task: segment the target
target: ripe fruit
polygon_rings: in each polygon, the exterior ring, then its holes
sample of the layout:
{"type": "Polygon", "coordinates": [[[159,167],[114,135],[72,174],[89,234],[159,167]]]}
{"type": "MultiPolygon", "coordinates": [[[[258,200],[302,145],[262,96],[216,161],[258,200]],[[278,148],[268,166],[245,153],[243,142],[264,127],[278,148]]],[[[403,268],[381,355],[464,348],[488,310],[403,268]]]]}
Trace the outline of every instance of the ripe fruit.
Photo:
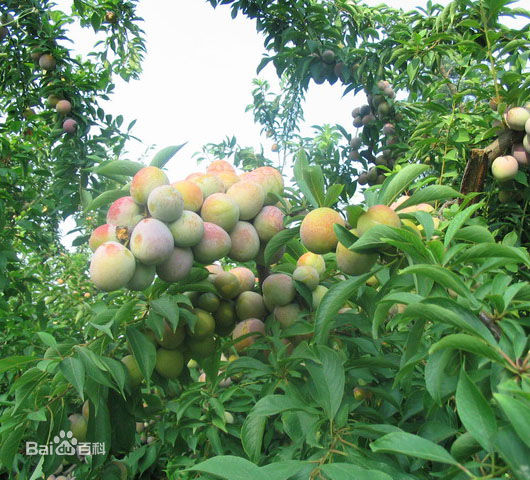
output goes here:
{"type": "Polygon", "coordinates": [[[240,285],[240,291],[249,291],[254,288],[255,280],[255,276],[253,272],[249,269],[245,267],[235,267],[230,270],[230,273],[234,275],[238,278],[240,285]]]}
{"type": "Polygon", "coordinates": [[[249,220],[255,217],[263,207],[265,196],[263,189],[259,183],[248,181],[241,181],[231,186],[226,193],[236,204],[239,208],[240,215],[239,216],[240,220],[249,220]]]}
{"type": "Polygon", "coordinates": [[[235,307],[237,316],[240,321],[250,318],[254,318],[263,319],[267,313],[263,299],[263,297],[258,293],[250,291],[244,291],[237,298],[235,307]]]}
{"type": "Polygon", "coordinates": [[[273,312],[275,320],[279,323],[282,329],[286,329],[295,323],[301,313],[301,309],[297,303],[291,303],[289,304],[275,307],[273,312]]]}
{"type": "Polygon", "coordinates": [[[67,100],[58,100],[55,106],[57,113],[58,113],[62,115],[66,115],[70,113],[72,109],[72,107],[71,103],[67,100]]]}
{"type": "Polygon", "coordinates": [[[338,224],[344,226],[345,223],[339,213],[327,207],[322,207],[309,212],[302,221],[300,229],[300,237],[303,245],[311,252],[321,254],[332,251],[336,246],[338,240],[333,228],[334,224],[338,224]]]}
{"type": "Polygon", "coordinates": [[[187,180],[183,180],[171,184],[174,188],[178,190],[182,197],[183,201],[183,208],[190,211],[197,212],[202,205],[203,201],[203,195],[202,191],[196,183],[187,180]]]}
{"type": "Polygon", "coordinates": [[[260,240],[257,232],[253,225],[247,222],[242,221],[238,221],[230,233],[231,244],[231,248],[228,256],[232,259],[241,262],[245,262],[254,259],[258,254],[260,246],[260,240]]]}
{"type": "Polygon", "coordinates": [[[253,224],[258,234],[260,240],[265,243],[269,241],[274,235],[284,229],[283,223],[284,215],[280,209],[274,206],[265,206],[258,214],[255,218],[253,224]]]}
{"type": "Polygon", "coordinates": [[[183,210],[183,200],[179,191],[170,185],[162,185],[153,189],[149,195],[147,201],[148,210],[152,217],[165,222],[172,222],[178,220],[182,214],[183,210]]]}
{"type": "Polygon", "coordinates": [[[141,262],[147,265],[155,265],[160,263],[167,259],[172,255],[174,248],[174,242],[173,237],[167,226],[159,220],[152,218],[147,218],[142,220],[135,226],[130,239],[130,248],[135,257],[141,262]]]}
{"type": "Polygon", "coordinates": [[[39,57],[39,65],[43,70],[50,71],[55,69],[56,67],[56,61],[54,57],[50,54],[44,54],[39,57]]]}
{"type": "Polygon", "coordinates": [[[360,275],[369,272],[374,264],[376,263],[378,257],[378,253],[360,253],[347,249],[343,244],[339,242],[336,249],[336,259],[338,268],[344,273],[351,275],[360,275]]]}
{"type": "Polygon", "coordinates": [[[509,109],[504,115],[505,121],[508,127],[513,130],[520,131],[525,130],[525,124],[530,117],[530,110],[523,107],[515,107],[509,109]]]}
{"type": "Polygon", "coordinates": [[[327,49],[329,50],[325,50],[322,54],[322,59],[325,63],[330,64],[332,64],[335,60],[335,53],[331,50],[327,49]]]}
{"type": "Polygon", "coordinates": [[[297,262],[297,266],[303,266],[305,265],[314,267],[317,271],[320,277],[324,274],[326,270],[326,266],[325,261],[322,255],[316,254],[311,252],[307,252],[300,256],[297,262]]]}
{"type": "Polygon", "coordinates": [[[143,217],[140,206],[135,202],[131,196],[126,196],[118,199],[111,204],[106,217],[107,223],[119,227],[126,227],[130,229],[134,228],[143,217]]]}
{"type": "Polygon", "coordinates": [[[111,241],[102,244],[95,251],[90,264],[90,278],[97,288],[106,291],[110,291],[119,289],[125,286],[130,281],[134,274],[136,263],[133,254],[125,247],[119,243],[111,241]]]}
{"type": "Polygon", "coordinates": [[[498,157],[492,162],[491,169],[493,175],[495,179],[501,182],[507,181],[513,179],[516,175],[518,171],[519,165],[517,161],[513,156],[508,155],[504,156],[498,157]]]}
{"type": "Polygon", "coordinates": [[[175,379],[181,374],[184,366],[184,358],[182,353],[178,350],[169,350],[162,348],[158,348],[156,355],[156,361],[155,368],[159,375],[168,379],[175,379]]]}
{"type": "Polygon", "coordinates": [[[134,201],[142,205],[146,204],[150,193],[157,187],[163,185],[168,185],[169,181],[165,173],[159,168],[152,166],[141,168],[133,177],[130,188],[130,194],[134,201]]]}
{"type": "Polygon", "coordinates": [[[220,296],[227,299],[232,299],[239,295],[240,291],[240,283],[238,278],[234,275],[232,273],[223,271],[216,276],[213,282],[220,296]]]}
{"type": "Polygon", "coordinates": [[[198,244],[202,237],[204,232],[204,223],[201,217],[194,212],[186,210],[185,209],[179,219],[167,225],[174,239],[175,245],[181,247],[192,247],[198,244]]]}
{"type": "Polygon", "coordinates": [[[292,302],[294,300],[296,291],[293,280],[289,275],[280,273],[278,274],[271,274],[264,280],[262,286],[263,296],[267,298],[271,305],[276,306],[282,306],[292,302]]]}
{"type": "Polygon", "coordinates": [[[312,266],[304,265],[296,268],[293,273],[293,279],[300,282],[304,283],[310,290],[314,290],[319,283],[319,275],[316,269],[312,266]]]}
{"type": "Polygon", "coordinates": [[[73,414],[68,417],[70,422],[70,430],[75,438],[80,442],[84,442],[86,440],[87,428],[88,426],[87,421],[83,415],[79,414],[73,414]]]}
{"type": "Polygon", "coordinates": [[[89,239],[89,248],[94,252],[101,244],[110,241],[118,242],[116,235],[116,226],[106,223],[97,227],[92,233],[89,239]]]}
{"type": "Polygon", "coordinates": [[[159,346],[168,350],[173,350],[178,348],[183,342],[186,335],[184,326],[177,327],[175,331],[172,330],[172,328],[168,322],[164,322],[164,331],[161,339],[155,338],[156,342],[159,346]]]}
{"type": "Polygon", "coordinates": [[[223,182],[220,178],[213,174],[208,173],[204,174],[198,174],[190,179],[190,175],[185,180],[189,180],[196,184],[201,189],[204,199],[211,195],[215,193],[222,193],[225,191],[223,182]]]}
{"type": "Polygon", "coordinates": [[[187,276],[193,265],[193,253],[189,247],[174,247],[172,252],[169,257],[164,260],[156,266],[156,272],[161,279],[167,282],[175,282],[181,280],[187,276]]]}
{"type": "Polygon", "coordinates": [[[239,352],[254,344],[261,335],[265,335],[265,325],[261,320],[254,318],[249,318],[237,324],[232,334],[235,349],[239,352]],[[239,339],[245,336],[246,338],[239,339]]]}
{"type": "Polygon", "coordinates": [[[216,172],[214,173],[221,181],[224,187],[224,191],[226,192],[229,188],[240,181],[240,179],[238,175],[234,173],[226,171],[221,171],[223,172],[216,172]]]}
{"type": "Polygon", "coordinates": [[[228,172],[235,173],[235,170],[233,166],[228,162],[224,160],[215,160],[207,167],[206,172],[211,173],[228,172]]]}
{"type": "Polygon", "coordinates": [[[511,154],[517,161],[520,167],[527,167],[530,163],[530,155],[524,148],[523,143],[519,144],[514,144],[512,147],[511,154]]]}
{"type": "Polygon", "coordinates": [[[204,222],[204,233],[199,243],[193,247],[193,252],[196,260],[202,263],[207,264],[224,257],[228,254],[231,248],[231,239],[227,232],[217,225],[209,222],[204,222]]]}
{"type": "Polygon", "coordinates": [[[224,229],[226,232],[230,232],[235,226],[239,219],[239,208],[232,198],[224,193],[213,193],[205,199],[201,209],[201,216],[205,222],[213,223],[224,229]]]}
{"type": "Polygon", "coordinates": [[[62,125],[63,129],[66,133],[72,134],[76,132],[77,126],[77,121],[71,118],[66,118],[63,123],[62,125]]]}
{"type": "Polygon", "coordinates": [[[144,290],[150,286],[154,282],[155,274],[156,270],[154,265],[149,266],[141,263],[137,262],[134,274],[130,281],[126,285],[128,289],[135,291],[140,291],[144,290]]]}
{"type": "Polygon", "coordinates": [[[128,355],[123,357],[121,361],[125,366],[128,373],[128,378],[129,384],[133,389],[141,384],[143,380],[143,376],[138,365],[137,361],[133,355],[128,355]]]}
{"type": "Polygon", "coordinates": [[[377,225],[385,225],[398,228],[402,225],[398,215],[389,207],[385,205],[374,205],[359,217],[356,228],[359,236],[361,236],[372,228],[377,225]]]}
{"type": "Polygon", "coordinates": [[[239,175],[242,181],[250,180],[260,184],[263,189],[265,197],[264,205],[274,205],[283,194],[284,190],[284,185],[283,178],[279,171],[272,167],[260,167],[252,171],[239,175]]]}

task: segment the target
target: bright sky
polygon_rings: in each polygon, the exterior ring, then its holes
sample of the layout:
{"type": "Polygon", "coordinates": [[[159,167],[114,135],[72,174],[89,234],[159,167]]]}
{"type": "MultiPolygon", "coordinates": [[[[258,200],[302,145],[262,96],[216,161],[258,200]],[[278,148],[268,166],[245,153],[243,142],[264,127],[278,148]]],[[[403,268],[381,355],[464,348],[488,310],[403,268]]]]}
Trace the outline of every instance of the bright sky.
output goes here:
{"type": "MultiPolygon", "coordinates": [[[[254,22],[242,16],[232,19],[226,6],[214,9],[204,0],[140,0],[137,13],[143,19],[147,48],[141,80],[128,83],[118,80],[115,92],[105,107],[108,113],[124,115],[124,125],[137,118],[133,133],[144,143],[130,142],[127,147],[129,160],[138,160],[147,147],[156,145],[155,151],[166,146],[188,142],[187,146],[180,151],[168,165],[170,180],[177,180],[198,169],[192,155],[206,143],[222,141],[225,137],[235,135],[241,146],[252,146],[259,150],[260,143],[264,144],[266,154],[275,155],[270,151],[271,141],[259,135],[260,126],[254,124],[251,112],[246,113],[245,108],[251,101],[252,80],[256,77],[256,68],[264,52],[263,39],[256,31],[254,22]]],[[[312,125],[336,124],[351,126],[351,109],[365,102],[363,98],[354,98],[352,93],[342,98],[343,87],[340,83],[317,85],[311,82],[305,105],[305,122],[302,126],[302,134],[310,134],[312,125]]],[[[87,53],[95,38],[87,30],[73,29],[70,34],[77,52],[87,53]]],[[[390,0],[385,4],[409,10],[418,5],[426,5],[424,0],[390,0]]],[[[277,91],[278,80],[271,64],[259,76],[269,81],[277,91]]],[[[58,0],[59,7],[68,12],[71,0],[58,0]]],[[[381,1],[368,0],[367,4],[376,5],[381,1]]],[[[438,3],[447,4],[449,0],[442,0],[438,3]]]]}

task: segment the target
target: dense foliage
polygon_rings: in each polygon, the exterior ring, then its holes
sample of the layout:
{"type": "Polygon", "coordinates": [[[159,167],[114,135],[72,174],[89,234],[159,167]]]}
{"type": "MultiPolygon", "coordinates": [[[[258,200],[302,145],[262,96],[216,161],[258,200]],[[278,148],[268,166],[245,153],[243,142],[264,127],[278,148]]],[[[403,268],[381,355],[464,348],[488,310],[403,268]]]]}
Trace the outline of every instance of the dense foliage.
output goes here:
{"type": "MultiPolygon", "coordinates": [[[[298,479],[530,479],[530,359],[528,345],[530,296],[527,221],[530,132],[524,108],[530,100],[528,12],[500,0],[455,0],[444,7],[431,3],[410,13],[384,6],[372,7],[351,0],[209,1],[213,6],[247,16],[265,36],[266,53],[257,70],[272,62],[282,78],[282,90],[274,95],[265,82],[255,80],[251,109],[255,120],[274,141],[273,155],[238,144],[236,138],[205,146],[198,161],[229,160],[242,172],[273,165],[283,173],[286,189],[271,195],[283,215],[283,230],[262,242],[262,259],[238,262],[226,256],[218,262],[227,272],[238,264],[251,269],[259,281],[251,288],[266,299],[265,279],[278,272],[296,285],[297,322],[285,328],[272,305],[263,316],[267,331],[244,350],[228,332],[214,336],[216,349],[208,355],[182,354],[190,362],[174,380],[157,366],[157,349],[166,324],[195,334],[198,293],[221,296],[214,272],[196,259],[185,279],[170,282],[159,279],[141,291],[100,291],[89,278],[90,251],[87,244],[91,231],[108,220],[107,209],[116,199],[129,195],[129,182],[145,165],[121,158],[133,124],[122,130],[123,118],[107,116],[98,103],[112,94],[114,75],[133,80],[139,76],[144,46],[134,1],[75,1],[69,15],[46,0],[9,0],[0,4],[0,187],[0,328],[0,476],[34,480],[56,474],[85,479],[155,478],[298,479]],[[366,96],[366,104],[352,112],[354,126],[316,126],[311,139],[299,135],[305,91],[325,82],[343,84],[344,91],[366,96]],[[85,456],[26,455],[25,441],[46,445],[69,429],[80,439],[106,444],[105,453],[85,456]],[[71,21],[103,36],[88,60],[71,56],[66,29],[71,21]],[[340,212],[343,219],[325,232],[333,247],[320,248],[303,225],[315,211],[327,208],[340,212]],[[294,272],[308,249],[323,255],[326,265],[311,288],[294,272]],[[58,224],[69,215],[77,220],[76,252],[66,251],[60,243],[58,224]],[[336,243],[350,254],[371,259],[366,269],[346,265],[336,243]],[[367,221],[373,211],[389,211],[391,206],[400,219],[367,221]],[[512,153],[518,158],[508,168],[495,161],[512,153]],[[518,19],[521,29],[506,27],[506,17],[518,19]],[[58,100],[68,100],[70,112],[54,106],[58,100]]],[[[177,145],[157,152],[150,165],[162,169],[180,150],[177,145]]]]}

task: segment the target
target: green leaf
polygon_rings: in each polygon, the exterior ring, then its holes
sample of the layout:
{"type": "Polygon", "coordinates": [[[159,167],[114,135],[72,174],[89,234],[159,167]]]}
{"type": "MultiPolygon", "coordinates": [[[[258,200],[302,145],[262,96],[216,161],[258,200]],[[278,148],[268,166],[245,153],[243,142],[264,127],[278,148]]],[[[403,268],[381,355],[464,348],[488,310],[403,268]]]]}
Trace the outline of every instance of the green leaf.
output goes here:
{"type": "Polygon", "coordinates": [[[291,239],[297,236],[299,232],[299,227],[288,229],[282,230],[273,236],[267,243],[265,247],[264,254],[264,261],[265,265],[270,265],[271,259],[277,251],[287,243],[291,239]]]}
{"type": "Polygon", "coordinates": [[[444,448],[431,441],[416,435],[404,432],[394,432],[386,435],[378,439],[370,444],[370,448],[375,452],[386,452],[397,453],[432,461],[454,465],[459,464],[444,448]]]}
{"type": "Polygon", "coordinates": [[[502,409],[515,430],[519,436],[530,449],[530,404],[528,402],[499,393],[495,393],[494,396],[495,399],[502,409]]]}
{"type": "Polygon", "coordinates": [[[354,464],[346,463],[334,463],[332,464],[324,465],[319,469],[331,480],[393,480],[392,477],[385,473],[380,471],[366,469],[354,464]]]}
{"type": "Polygon", "coordinates": [[[251,460],[256,461],[260,458],[264,432],[266,423],[266,416],[258,415],[248,415],[244,421],[241,430],[241,440],[243,448],[245,452],[251,460]]]}
{"type": "Polygon", "coordinates": [[[172,298],[168,295],[165,295],[157,299],[151,301],[150,304],[151,308],[157,313],[166,319],[174,329],[178,327],[179,321],[179,310],[178,303],[172,298]]]}
{"type": "Polygon", "coordinates": [[[398,211],[404,208],[422,203],[427,203],[435,201],[441,201],[461,197],[462,195],[451,187],[442,185],[431,185],[414,192],[414,194],[408,199],[396,208],[397,213],[398,211]]]}
{"type": "Polygon", "coordinates": [[[457,214],[455,216],[451,221],[447,229],[444,240],[444,246],[447,248],[455,235],[459,230],[465,223],[474,213],[476,211],[485,205],[482,203],[478,203],[470,206],[465,209],[457,214]]]}
{"type": "Polygon", "coordinates": [[[28,356],[11,356],[13,357],[8,357],[0,360],[0,373],[7,371],[14,368],[18,368],[29,363],[37,361],[41,359],[37,358],[28,356]]]}
{"type": "Polygon", "coordinates": [[[310,166],[306,167],[303,171],[303,177],[310,191],[313,196],[317,201],[318,208],[324,206],[324,179],[321,167],[317,165],[315,166],[310,166]]]}
{"type": "Polygon", "coordinates": [[[505,361],[502,355],[483,340],[474,336],[466,334],[453,334],[444,337],[430,347],[429,353],[431,354],[443,350],[455,350],[453,349],[463,350],[477,355],[480,357],[486,357],[493,361],[501,364],[505,364],[505,361]]]}
{"type": "Polygon", "coordinates": [[[517,480],[530,480],[530,449],[525,444],[521,442],[515,431],[509,427],[500,428],[493,440],[496,449],[500,454],[504,461],[507,463],[517,480]]]}
{"type": "Polygon", "coordinates": [[[379,194],[378,201],[379,204],[389,205],[420,175],[429,169],[429,165],[411,164],[406,166],[390,178],[385,188],[382,188],[379,194]]]}
{"type": "Polygon", "coordinates": [[[471,380],[462,367],[460,374],[455,397],[457,410],[459,416],[466,430],[481,444],[483,448],[489,451],[493,450],[492,438],[495,434],[497,430],[497,423],[492,409],[481,392],[471,380]]]}
{"type": "Polygon", "coordinates": [[[250,413],[251,415],[270,416],[289,410],[302,410],[315,413],[315,409],[303,402],[295,398],[285,395],[274,394],[272,395],[267,395],[259,400],[252,409],[250,413]]]}
{"type": "Polygon", "coordinates": [[[96,210],[103,206],[111,203],[118,199],[127,195],[127,192],[121,189],[116,189],[110,190],[104,192],[97,197],[88,205],[86,209],[87,211],[96,210]]]}
{"type": "Polygon", "coordinates": [[[46,332],[37,332],[37,334],[43,343],[47,346],[51,347],[57,345],[57,343],[54,337],[50,334],[46,332]]]}
{"type": "Polygon", "coordinates": [[[4,437],[2,444],[0,448],[0,464],[4,465],[8,471],[11,471],[11,466],[12,468],[14,458],[17,453],[19,445],[25,432],[25,428],[24,424],[22,424],[12,430],[7,437],[4,437]]]}
{"type": "Polygon", "coordinates": [[[318,208],[319,205],[317,200],[306,182],[304,175],[304,171],[309,168],[309,164],[307,159],[307,155],[304,150],[300,150],[296,155],[296,159],[293,170],[295,180],[301,192],[313,208],[318,208]]]}
{"type": "Polygon", "coordinates": [[[180,145],[166,147],[156,153],[149,166],[154,166],[159,168],[163,168],[172,157],[182,148],[188,143],[186,142],[180,145]]]}
{"type": "Polygon", "coordinates": [[[469,261],[486,259],[487,258],[504,258],[517,261],[518,262],[523,263],[528,266],[530,265],[530,258],[527,252],[519,248],[497,244],[488,243],[486,244],[479,244],[471,247],[463,251],[458,257],[458,264],[469,261]]]}
{"type": "Polygon", "coordinates": [[[332,324],[339,310],[344,304],[357,290],[360,286],[364,285],[366,281],[374,272],[371,272],[333,285],[324,296],[315,314],[315,340],[317,344],[326,344],[332,324]]]}
{"type": "Polygon", "coordinates": [[[447,389],[448,384],[451,388],[450,381],[455,377],[449,377],[445,371],[454,354],[452,350],[447,349],[439,351],[431,352],[429,357],[425,366],[425,385],[427,390],[431,396],[438,405],[441,405],[443,397],[448,394],[447,389]]]}
{"type": "Polygon", "coordinates": [[[68,357],[59,362],[59,368],[61,372],[69,382],[71,384],[72,384],[79,394],[82,400],[84,400],[84,392],[83,392],[85,380],[85,370],[83,362],[79,358],[73,357],[68,357]]]}
{"type": "Polygon", "coordinates": [[[365,211],[361,206],[357,205],[351,205],[353,206],[348,206],[343,210],[345,210],[348,224],[353,228],[355,228],[357,224],[358,219],[365,211]]]}
{"type": "Polygon", "coordinates": [[[152,342],[142,333],[134,327],[130,326],[126,330],[126,337],[131,347],[132,352],[136,360],[144,378],[149,382],[149,380],[155,367],[156,359],[156,349],[152,342]]]}
{"type": "Polygon", "coordinates": [[[230,455],[224,456],[217,456],[197,464],[187,470],[198,471],[217,476],[227,480],[269,480],[269,477],[262,472],[258,466],[243,458],[230,455]]]}
{"type": "Polygon", "coordinates": [[[94,173],[105,176],[119,175],[128,176],[133,176],[140,170],[145,167],[142,164],[128,160],[115,160],[113,161],[107,162],[96,167],[93,170],[94,173]]]}
{"type": "Polygon", "coordinates": [[[326,193],[324,201],[323,206],[328,207],[332,207],[338,200],[345,186],[341,184],[332,184],[328,189],[326,193]]]}

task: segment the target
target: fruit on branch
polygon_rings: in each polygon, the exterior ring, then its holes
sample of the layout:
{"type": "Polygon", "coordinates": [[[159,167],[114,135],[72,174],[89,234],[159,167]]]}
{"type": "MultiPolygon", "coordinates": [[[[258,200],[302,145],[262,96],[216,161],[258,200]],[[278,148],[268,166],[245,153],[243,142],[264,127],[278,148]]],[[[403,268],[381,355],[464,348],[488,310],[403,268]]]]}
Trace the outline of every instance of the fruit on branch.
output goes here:
{"type": "Polygon", "coordinates": [[[140,205],[135,202],[131,196],[126,196],[118,199],[111,204],[107,213],[106,218],[107,223],[116,227],[125,227],[131,229],[135,227],[143,218],[140,205]]]}
{"type": "Polygon", "coordinates": [[[196,316],[196,321],[193,330],[188,326],[187,331],[188,336],[194,339],[204,339],[211,336],[215,330],[215,321],[212,315],[208,312],[201,309],[197,308],[192,311],[196,316]]]}
{"type": "Polygon", "coordinates": [[[168,259],[174,252],[174,242],[172,234],[166,225],[159,220],[152,218],[145,218],[135,226],[130,239],[130,248],[135,257],[141,262],[147,265],[156,265],[161,263],[168,259]]]}
{"type": "Polygon", "coordinates": [[[102,244],[106,242],[111,241],[118,242],[116,234],[116,226],[108,223],[106,223],[97,227],[92,233],[89,239],[89,247],[93,252],[102,244]]]}
{"type": "Polygon", "coordinates": [[[47,103],[50,107],[55,108],[58,103],[61,99],[57,95],[53,94],[50,94],[47,98],[47,103]]]}
{"type": "Polygon", "coordinates": [[[402,225],[398,215],[389,207],[385,205],[375,205],[371,207],[358,218],[356,230],[359,236],[364,234],[376,225],[385,225],[398,228],[402,225]]]}
{"type": "Polygon", "coordinates": [[[223,229],[214,223],[204,222],[204,234],[198,244],[193,247],[193,252],[196,260],[202,263],[208,264],[224,257],[228,254],[231,248],[231,240],[229,234],[223,229]]]}
{"type": "Polygon", "coordinates": [[[179,191],[170,185],[162,185],[153,189],[148,196],[147,203],[148,210],[152,217],[165,222],[173,222],[179,219],[182,214],[184,206],[183,199],[179,191]]]}
{"type": "Polygon", "coordinates": [[[74,119],[70,118],[66,118],[63,123],[62,125],[63,131],[64,131],[69,134],[74,134],[77,128],[77,121],[74,119]]]}
{"type": "Polygon", "coordinates": [[[74,438],[76,438],[78,442],[84,442],[86,439],[88,423],[84,416],[76,413],[69,416],[70,425],[69,429],[72,433],[74,438]]]}
{"type": "Polygon", "coordinates": [[[58,100],[56,103],[55,108],[57,112],[58,113],[62,115],[67,115],[71,112],[72,108],[72,105],[70,101],[66,100],[62,99],[64,100],[58,100]]]}
{"type": "Polygon", "coordinates": [[[204,229],[204,223],[201,217],[193,211],[184,210],[179,219],[168,224],[168,227],[173,237],[175,245],[181,247],[192,247],[198,244],[203,237],[204,229]]]}
{"type": "Polygon", "coordinates": [[[112,11],[107,11],[105,14],[105,21],[110,24],[116,24],[118,19],[118,17],[116,13],[112,11]]]}
{"type": "Polygon", "coordinates": [[[133,177],[130,188],[130,194],[136,203],[144,206],[147,202],[149,195],[156,187],[169,184],[169,181],[165,173],[159,168],[152,166],[141,168],[133,177]]]}
{"type": "Polygon", "coordinates": [[[215,160],[209,164],[206,170],[209,173],[214,173],[227,172],[234,173],[235,175],[235,170],[233,166],[228,162],[224,160],[215,160]]]}
{"type": "Polygon", "coordinates": [[[310,266],[315,268],[320,277],[324,274],[326,270],[326,266],[325,261],[323,256],[312,252],[306,252],[299,257],[297,261],[297,267],[304,266],[310,266]]]}
{"type": "Polygon", "coordinates": [[[328,292],[328,288],[322,285],[318,285],[312,293],[312,304],[313,310],[317,310],[323,298],[326,294],[328,292]]]}
{"type": "Polygon", "coordinates": [[[232,198],[225,193],[214,193],[205,198],[205,199],[201,209],[201,216],[204,222],[209,222],[217,225],[222,228],[227,232],[230,232],[235,226],[239,219],[239,208],[232,198]]]}
{"type": "Polygon", "coordinates": [[[335,54],[333,50],[328,49],[323,51],[321,57],[324,62],[328,64],[333,64],[335,61],[335,54]]]}
{"type": "Polygon", "coordinates": [[[234,343],[234,348],[239,352],[241,352],[256,342],[259,337],[265,335],[265,324],[260,320],[255,318],[251,318],[242,321],[236,325],[233,331],[232,336],[234,343]]]}
{"type": "Polygon", "coordinates": [[[50,54],[44,54],[39,57],[39,65],[43,70],[47,71],[51,71],[55,69],[57,64],[56,59],[50,54]]]}
{"type": "Polygon", "coordinates": [[[266,304],[274,306],[281,306],[289,304],[294,300],[296,292],[293,279],[289,275],[281,273],[270,274],[263,282],[262,287],[263,296],[266,300],[266,304]]]}
{"type": "Polygon", "coordinates": [[[201,189],[204,199],[215,193],[224,193],[225,191],[224,185],[221,179],[216,175],[208,173],[203,174],[196,174],[193,178],[190,174],[186,179],[196,184],[201,189]]]}
{"type": "Polygon", "coordinates": [[[125,247],[119,243],[113,241],[109,241],[100,245],[95,251],[90,264],[90,278],[97,288],[106,291],[110,291],[119,289],[127,285],[134,275],[136,264],[133,254],[125,247]]]}
{"type": "Polygon", "coordinates": [[[280,325],[281,329],[286,329],[293,325],[298,319],[301,313],[300,307],[298,303],[290,303],[290,304],[275,307],[273,311],[274,318],[280,325]]]}
{"type": "Polygon", "coordinates": [[[174,188],[178,190],[182,197],[183,201],[183,206],[184,210],[188,210],[194,212],[199,211],[202,205],[203,201],[203,196],[202,191],[199,186],[195,183],[187,180],[182,180],[171,184],[174,188]]]}
{"type": "Polygon", "coordinates": [[[184,279],[189,273],[193,265],[194,256],[190,247],[174,247],[172,252],[168,258],[157,264],[156,269],[157,276],[167,282],[175,282],[184,279]]]}
{"type": "Polygon", "coordinates": [[[216,342],[214,336],[209,336],[204,338],[199,339],[193,338],[189,338],[187,341],[187,345],[191,353],[193,358],[205,358],[213,354],[216,350],[216,342]]]}
{"type": "Polygon", "coordinates": [[[231,248],[228,254],[230,258],[236,261],[243,262],[249,261],[255,259],[259,251],[260,245],[260,240],[257,231],[251,223],[240,221],[238,221],[230,233],[231,244],[231,248]]]}
{"type": "Polygon", "coordinates": [[[155,277],[156,269],[155,265],[145,265],[137,261],[135,269],[133,276],[130,281],[126,285],[128,289],[135,291],[142,291],[149,287],[153,282],[155,277]]]}
{"type": "Polygon", "coordinates": [[[178,350],[168,350],[163,348],[159,348],[156,353],[156,358],[155,369],[160,376],[169,379],[175,379],[179,377],[183,370],[184,364],[184,358],[182,352],[178,350]]]}
{"type": "Polygon", "coordinates": [[[241,292],[240,288],[241,288],[239,280],[235,275],[229,272],[223,271],[216,276],[213,282],[220,296],[226,299],[232,299],[238,296],[241,292]]]}
{"type": "Polygon", "coordinates": [[[144,379],[136,359],[133,355],[127,355],[120,360],[125,365],[127,372],[127,376],[128,382],[131,388],[136,388],[141,384],[144,379]]]}
{"type": "Polygon", "coordinates": [[[282,196],[284,192],[284,184],[282,175],[279,171],[272,167],[264,166],[240,175],[241,180],[249,180],[260,184],[263,189],[265,197],[264,204],[267,205],[273,205],[278,201],[278,197],[282,196]]]}
{"type": "Polygon", "coordinates": [[[242,220],[252,220],[260,211],[264,204],[265,194],[261,185],[256,182],[248,180],[243,180],[229,187],[226,193],[235,203],[239,208],[239,218],[242,220]]]}
{"type": "Polygon", "coordinates": [[[361,137],[357,136],[354,136],[350,141],[350,147],[354,149],[357,149],[362,145],[362,141],[361,137]]]}
{"type": "Polygon", "coordinates": [[[506,111],[504,115],[505,122],[510,129],[518,131],[525,131],[525,124],[530,118],[530,110],[524,107],[513,107],[506,111]]]}
{"type": "Polygon", "coordinates": [[[253,272],[249,269],[245,267],[234,267],[229,272],[237,277],[240,284],[240,290],[241,292],[253,290],[255,283],[255,276],[253,272]]]}
{"type": "Polygon", "coordinates": [[[211,292],[205,292],[198,297],[197,304],[198,308],[199,308],[213,314],[217,311],[221,303],[219,297],[215,294],[211,292]]]}
{"type": "Polygon", "coordinates": [[[260,240],[265,243],[269,241],[272,237],[285,228],[284,227],[283,222],[284,218],[284,214],[278,207],[270,205],[262,208],[258,214],[254,219],[253,224],[258,234],[260,240]]]}
{"type": "Polygon", "coordinates": [[[293,273],[293,279],[302,283],[306,285],[310,290],[314,290],[318,285],[320,280],[319,275],[317,271],[314,267],[307,265],[303,265],[296,268],[293,273]]]}
{"type": "Polygon", "coordinates": [[[236,319],[235,307],[233,303],[227,300],[221,300],[219,307],[213,315],[215,320],[216,328],[216,332],[224,335],[230,333],[235,323],[236,319]]]}
{"type": "Polygon", "coordinates": [[[351,275],[360,275],[369,272],[378,259],[378,253],[359,253],[349,249],[339,242],[336,249],[336,259],[338,268],[344,273],[351,275]]]}
{"type": "Polygon", "coordinates": [[[333,226],[337,224],[344,226],[345,222],[339,213],[328,207],[322,207],[311,211],[303,218],[300,228],[300,236],[302,244],[311,252],[318,254],[327,253],[335,249],[338,240],[334,231],[333,226]]]}
{"type": "Polygon", "coordinates": [[[498,157],[492,162],[491,169],[492,173],[495,179],[501,182],[512,180],[516,175],[519,168],[519,164],[516,159],[510,155],[498,157]]]}
{"type": "Polygon", "coordinates": [[[237,317],[240,321],[252,318],[264,319],[267,313],[263,298],[259,293],[251,291],[242,292],[237,298],[235,309],[237,317]]]}

